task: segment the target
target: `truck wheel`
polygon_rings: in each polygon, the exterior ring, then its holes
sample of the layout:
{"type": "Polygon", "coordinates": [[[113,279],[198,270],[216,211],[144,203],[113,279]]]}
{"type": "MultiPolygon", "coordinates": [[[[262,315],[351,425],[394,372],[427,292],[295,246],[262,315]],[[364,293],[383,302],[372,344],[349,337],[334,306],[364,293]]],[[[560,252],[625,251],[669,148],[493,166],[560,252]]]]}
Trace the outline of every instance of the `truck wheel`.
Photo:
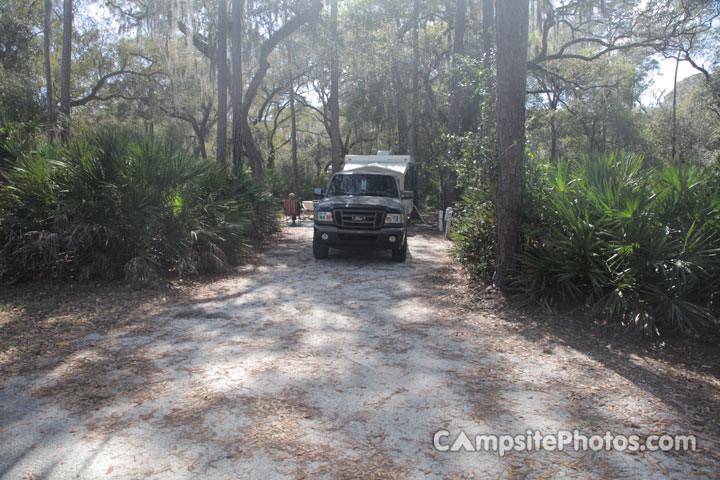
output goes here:
{"type": "Polygon", "coordinates": [[[313,255],[315,259],[324,259],[328,257],[328,254],[329,248],[325,246],[319,244],[315,242],[313,242],[313,255]]]}
{"type": "Polygon", "coordinates": [[[404,245],[399,249],[395,250],[394,248],[392,251],[392,260],[398,262],[404,262],[406,259],[408,246],[407,245],[407,240],[404,245]]]}

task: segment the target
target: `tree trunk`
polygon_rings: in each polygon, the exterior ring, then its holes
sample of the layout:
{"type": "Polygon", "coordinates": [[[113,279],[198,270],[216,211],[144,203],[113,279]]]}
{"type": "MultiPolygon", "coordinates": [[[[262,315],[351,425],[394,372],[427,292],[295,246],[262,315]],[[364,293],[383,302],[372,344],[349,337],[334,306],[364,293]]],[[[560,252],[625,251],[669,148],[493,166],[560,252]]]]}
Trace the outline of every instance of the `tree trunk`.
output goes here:
{"type": "Polygon", "coordinates": [[[203,160],[207,160],[207,156],[206,145],[205,147],[206,140],[205,138],[206,132],[199,131],[197,132],[198,142],[198,152],[203,160]]]}
{"type": "Polygon", "coordinates": [[[288,52],[288,66],[289,88],[289,98],[291,121],[291,145],[292,163],[293,185],[293,192],[299,199],[298,176],[297,151],[297,137],[296,122],[295,99],[295,91],[292,67],[292,56],[290,46],[288,45],[287,54],[288,52]]]}
{"type": "Polygon", "coordinates": [[[341,141],[339,120],[340,116],[339,111],[339,74],[337,18],[338,14],[337,0],[331,0],[330,24],[331,34],[331,83],[330,96],[329,100],[331,113],[331,150],[332,170],[334,174],[340,171],[342,160],[341,141]]]}
{"type": "Polygon", "coordinates": [[[251,174],[254,181],[261,184],[264,180],[264,173],[262,153],[257,146],[252,135],[248,121],[247,115],[243,114],[240,118],[240,128],[242,137],[241,140],[244,151],[247,156],[249,165],[251,169],[251,174]]]}
{"type": "MultiPolygon", "coordinates": [[[[448,121],[447,132],[450,144],[448,149],[451,161],[456,159],[459,152],[458,146],[456,141],[453,137],[459,134],[461,101],[461,96],[462,92],[459,84],[453,86],[448,121]]],[[[457,0],[456,7],[454,41],[453,39],[452,62],[453,66],[457,66],[458,57],[464,53],[464,44],[465,22],[467,7],[467,0],[457,0]]],[[[458,198],[457,185],[457,173],[455,169],[452,165],[447,168],[444,193],[444,199],[443,206],[446,208],[456,202],[458,198]]]]}
{"type": "Polygon", "coordinates": [[[550,160],[555,160],[557,157],[557,129],[555,126],[555,110],[550,111],[550,160]]]}
{"type": "Polygon", "coordinates": [[[494,21],[494,0],[483,0],[482,7],[482,29],[483,51],[483,62],[486,72],[490,72],[491,66],[493,42],[492,28],[494,21]]]}
{"type": "Polygon", "coordinates": [[[71,105],[70,87],[71,77],[71,61],[72,41],[73,19],[73,4],[72,0],[64,0],[63,17],[62,50],[61,73],[61,111],[63,115],[61,135],[63,141],[69,140],[71,129],[70,121],[71,105]]]}
{"type": "Polygon", "coordinates": [[[672,111],[672,145],[671,158],[673,162],[676,162],[677,154],[676,146],[677,142],[677,79],[679,67],[680,59],[680,53],[678,53],[678,57],[676,59],[676,66],[674,74],[673,92],[672,111]]]}
{"type": "MultiPolygon", "coordinates": [[[[455,20],[455,29],[453,42],[452,59],[452,65],[457,67],[458,57],[464,54],[464,46],[465,20],[467,8],[467,0],[457,0],[455,20]]],[[[448,135],[454,135],[458,133],[460,121],[461,93],[460,84],[453,86],[451,102],[448,118],[448,135]]]]}
{"type": "Polygon", "coordinates": [[[497,48],[497,112],[498,184],[496,206],[496,223],[497,233],[496,256],[494,283],[501,289],[507,290],[520,244],[519,237],[522,215],[522,206],[525,182],[525,156],[524,152],[525,132],[525,111],[528,29],[528,0],[504,0],[497,3],[496,22],[497,48]]]}
{"type": "Polygon", "coordinates": [[[226,75],[227,65],[227,0],[218,0],[218,31],[217,46],[218,50],[217,55],[218,105],[217,136],[217,161],[222,164],[226,164],[227,150],[227,79],[226,75]]]}
{"type": "Polygon", "coordinates": [[[244,0],[232,0],[232,29],[231,38],[232,42],[231,46],[232,76],[231,89],[232,103],[232,150],[233,165],[238,171],[242,171],[243,134],[242,129],[247,123],[242,121],[243,111],[243,94],[242,61],[243,16],[244,0]]]}
{"type": "Polygon", "coordinates": [[[52,0],[45,0],[44,9],[44,66],[46,83],[47,97],[47,127],[46,127],[48,139],[51,143],[54,139],[54,104],[51,67],[50,60],[52,33],[52,0]]]}
{"type": "Polygon", "coordinates": [[[198,132],[198,138],[200,145],[200,152],[203,159],[207,160],[206,140],[211,129],[215,121],[212,116],[213,105],[212,101],[209,100],[201,105],[201,109],[203,113],[200,124],[199,123],[200,129],[198,132]]]}
{"type": "MultiPolygon", "coordinates": [[[[492,63],[493,49],[494,45],[492,28],[495,20],[494,4],[494,0],[483,0],[482,9],[482,28],[483,52],[484,78],[486,79],[487,93],[489,98],[483,99],[485,105],[495,106],[495,92],[494,83],[492,77],[492,63]]],[[[494,108],[487,108],[483,116],[481,130],[484,136],[488,136],[493,124],[495,123],[494,108]]]]}
{"type": "MultiPolygon", "coordinates": [[[[410,153],[414,158],[417,168],[414,173],[415,177],[413,180],[415,202],[417,205],[419,196],[418,181],[419,172],[423,167],[423,162],[420,153],[419,141],[420,103],[420,70],[419,39],[419,0],[413,0],[413,15],[412,19],[413,25],[413,64],[412,93],[412,112],[410,138],[410,153]]],[[[417,215],[414,209],[412,214],[417,215]]]]}
{"type": "Polygon", "coordinates": [[[407,153],[408,145],[408,136],[409,132],[405,101],[406,96],[401,74],[398,65],[398,61],[393,54],[391,70],[393,87],[395,98],[395,107],[397,131],[397,153],[402,155],[407,153]]]}
{"type": "Polygon", "coordinates": [[[415,157],[415,161],[419,162],[419,123],[420,119],[419,108],[419,79],[420,81],[419,62],[419,0],[413,0],[413,68],[412,91],[412,108],[410,154],[415,157]]]}

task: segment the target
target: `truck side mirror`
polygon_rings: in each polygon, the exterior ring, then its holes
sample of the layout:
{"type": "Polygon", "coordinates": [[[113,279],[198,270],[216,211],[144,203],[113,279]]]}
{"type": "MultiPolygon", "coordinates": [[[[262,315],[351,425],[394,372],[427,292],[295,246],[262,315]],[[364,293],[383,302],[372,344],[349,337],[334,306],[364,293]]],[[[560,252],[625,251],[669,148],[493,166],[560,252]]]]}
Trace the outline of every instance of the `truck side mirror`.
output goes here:
{"type": "Polygon", "coordinates": [[[324,196],[323,191],[319,188],[315,188],[313,193],[315,197],[319,197],[321,198],[324,196]]]}
{"type": "Polygon", "coordinates": [[[414,192],[412,191],[402,191],[401,199],[413,199],[414,197],[414,192]]]}

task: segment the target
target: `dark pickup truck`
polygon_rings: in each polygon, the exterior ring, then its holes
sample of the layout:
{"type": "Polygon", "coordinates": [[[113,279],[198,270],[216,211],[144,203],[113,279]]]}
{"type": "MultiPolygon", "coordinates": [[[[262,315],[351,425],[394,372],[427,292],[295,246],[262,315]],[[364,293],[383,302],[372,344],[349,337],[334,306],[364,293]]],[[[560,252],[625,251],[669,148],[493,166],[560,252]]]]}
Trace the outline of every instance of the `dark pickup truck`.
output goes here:
{"type": "Polygon", "coordinates": [[[402,200],[412,197],[412,192],[401,192],[396,178],[391,175],[372,173],[339,173],[332,176],[323,200],[316,206],[314,218],[313,253],[315,258],[322,259],[327,258],[329,248],[346,249],[391,250],[393,261],[404,262],[407,254],[407,220],[402,200]]]}

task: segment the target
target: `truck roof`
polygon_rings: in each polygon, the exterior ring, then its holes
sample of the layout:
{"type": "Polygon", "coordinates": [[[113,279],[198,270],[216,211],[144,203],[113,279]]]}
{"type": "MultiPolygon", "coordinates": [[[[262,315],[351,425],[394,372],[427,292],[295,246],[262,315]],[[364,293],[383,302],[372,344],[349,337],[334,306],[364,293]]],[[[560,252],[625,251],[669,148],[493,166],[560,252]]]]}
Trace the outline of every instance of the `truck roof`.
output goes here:
{"type": "Polygon", "coordinates": [[[344,168],[340,173],[351,173],[349,172],[384,174],[391,174],[397,176],[397,174],[405,175],[409,164],[395,163],[378,163],[374,162],[372,163],[354,163],[346,164],[344,168]]]}
{"type": "Polygon", "coordinates": [[[346,166],[349,164],[371,164],[375,163],[380,164],[407,164],[414,163],[411,155],[391,155],[387,154],[373,155],[354,155],[350,154],[345,156],[345,162],[346,166]]]}
{"type": "Polygon", "coordinates": [[[345,156],[345,165],[341,173],[367,173],[390,174],[396,177],[399,183],[401,190],[404,190],[406,185],[406,178],[410,165],[414,163],[410,155],[390,155],[385,151],[381,151],[376,155],[354,155],[350,154],[345,156]]]}

